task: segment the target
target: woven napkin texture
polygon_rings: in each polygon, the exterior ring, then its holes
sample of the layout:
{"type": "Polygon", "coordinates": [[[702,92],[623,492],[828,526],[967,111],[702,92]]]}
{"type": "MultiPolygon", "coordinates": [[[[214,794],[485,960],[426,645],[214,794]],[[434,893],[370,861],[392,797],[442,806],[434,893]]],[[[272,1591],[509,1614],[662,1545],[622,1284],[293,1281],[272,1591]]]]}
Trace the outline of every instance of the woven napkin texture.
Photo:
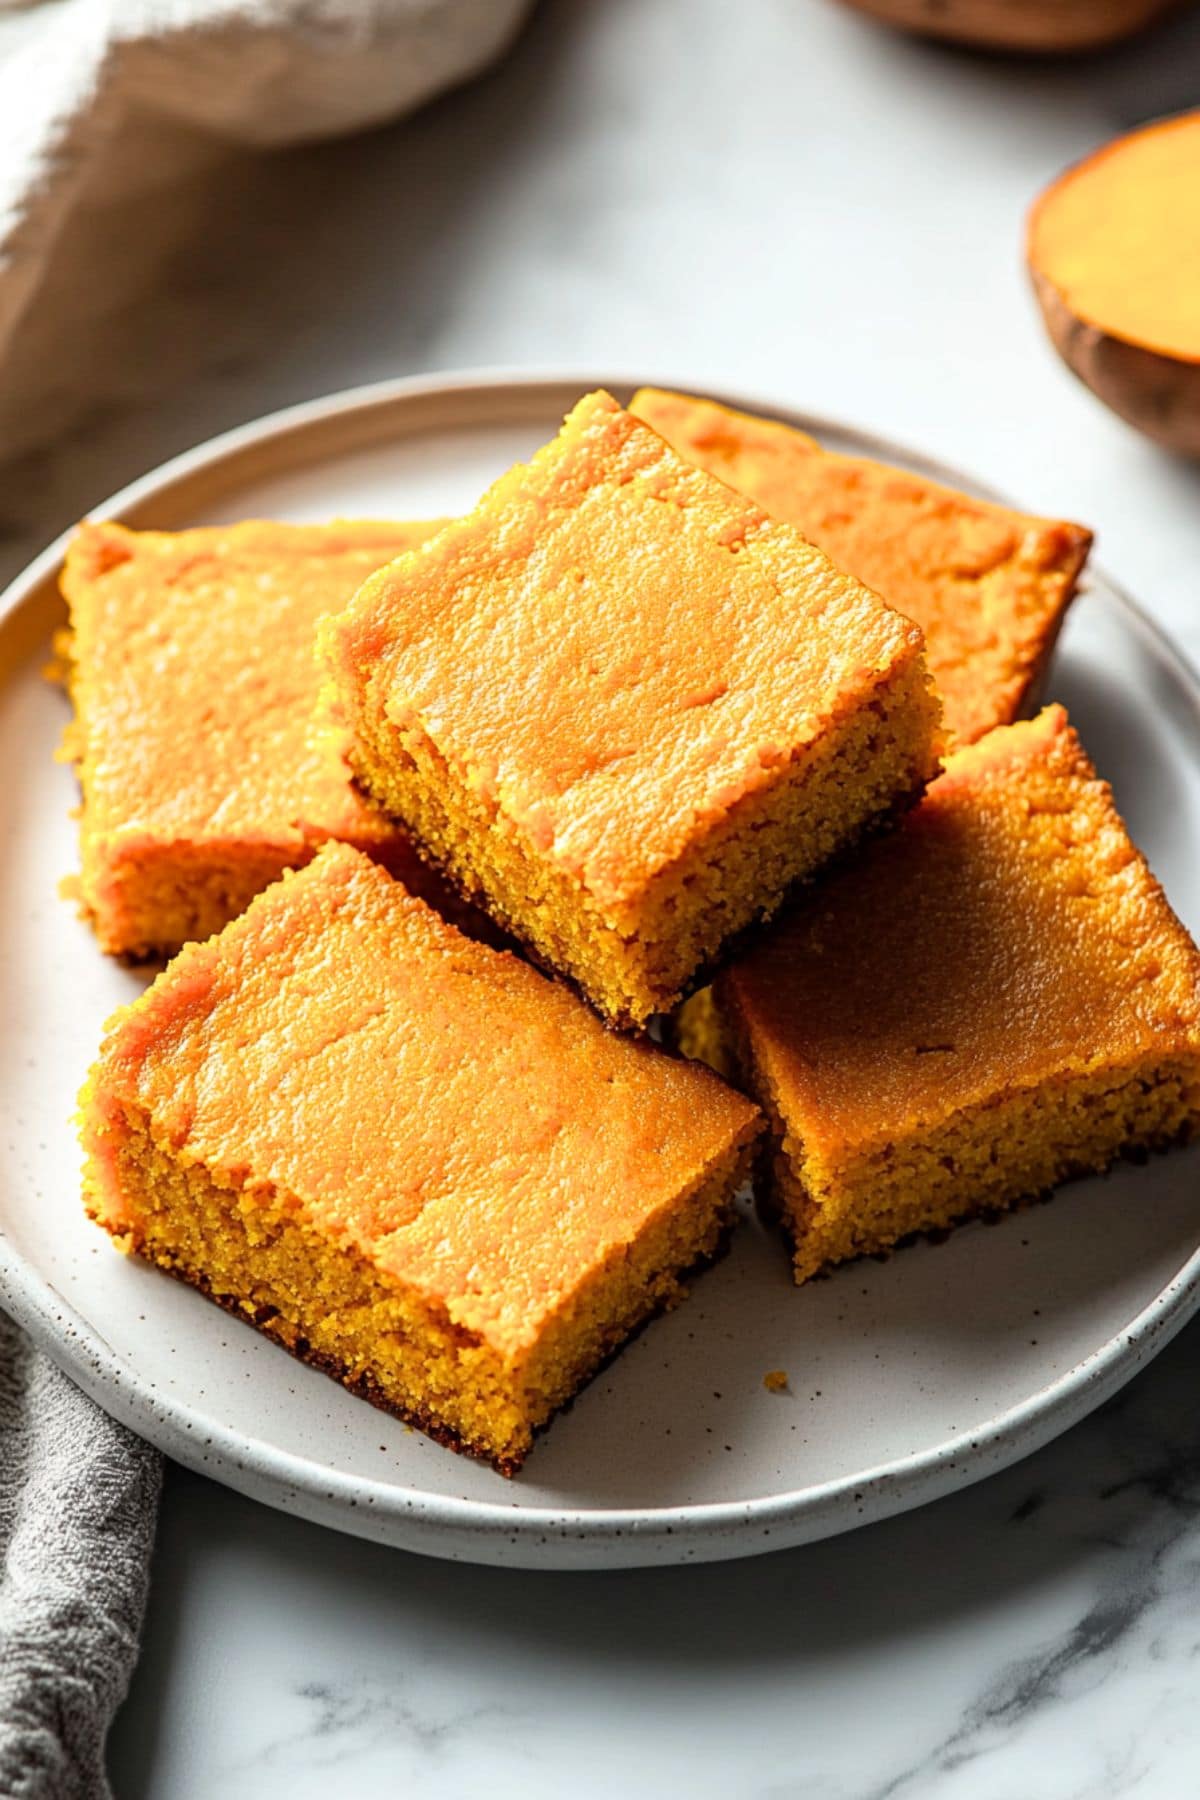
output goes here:
{"type": "Polygon", "coordinates": [[[103,1800],[109,1791],[102,1764],[108,1725],[126,1689],[135,1656],[147,1586],[160,1476],[159,1455],[106,1416],[0,1314],[0,1793],[7,1800],[103,1800]]]}

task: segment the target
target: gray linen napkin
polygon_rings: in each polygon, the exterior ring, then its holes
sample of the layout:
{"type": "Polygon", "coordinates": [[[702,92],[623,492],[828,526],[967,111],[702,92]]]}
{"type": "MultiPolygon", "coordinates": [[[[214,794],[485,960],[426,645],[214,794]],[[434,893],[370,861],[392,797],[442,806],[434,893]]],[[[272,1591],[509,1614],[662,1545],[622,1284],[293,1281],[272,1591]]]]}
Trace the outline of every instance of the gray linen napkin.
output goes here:
{"type": "MultiPolygon", "coordinates": [[[[532,0],[24,0],[0,0],[0,412],[7,455],[23,447],[28,420],[46,418],[39,364],[56,362],[70,332],[43,303],[47,270],[73,241],[70,224],[121,195],[155,202],[174,179],[218,163],[215,148],[222,140],[265,145],[311,140],[382,123],[484,68],[508,44],[532,0]],[[41,334],[39,354],[18,353],[19,328],[33,314],[41,334]]],[[[110,1793],[103,1766],[106,1733],[134,1666],[147,1585],[160,1475],[158,1455],[101,1413],[0,1314],[0,1800],[102,1800],[110,1793]]],[[[125,272],[110,258],[91,261],[64,285],[96,308],[112,304],[125,272]]]]}
{"type": "Polygon", "coordinates": [[[101,1800],[110,1792],[104,1772],[104,1746],[111,1717],[125,1692],[136,1655],[147,1585],[160,1477],[159,1455],[102,1413],[0,1313],[0,1735],[0,1794],[9,1800],[101,1800]]]}

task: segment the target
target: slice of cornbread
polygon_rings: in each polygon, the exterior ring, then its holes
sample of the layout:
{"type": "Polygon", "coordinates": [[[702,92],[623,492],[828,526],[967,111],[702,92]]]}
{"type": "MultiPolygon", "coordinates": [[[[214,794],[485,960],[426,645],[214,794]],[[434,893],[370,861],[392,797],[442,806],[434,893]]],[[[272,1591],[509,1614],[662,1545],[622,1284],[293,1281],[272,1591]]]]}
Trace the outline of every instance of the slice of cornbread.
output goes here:
{"type": "Polygon", "coordinates": [[[1058,706],[1033,721],[999,729],[948,759],[945,772],[893,836],[872,845],[684,1012],[681,1047],[708,1060],[729,1057],[769,1115],[773,1137],[772,1184],[794,1246],[798,1281],[831,1264],[1048,1190],[1069,1176],[1103,1169],[1123,1152],[1158,1147],[1195,1133],[1200,1122],[1200,954],[1173,913],[1058,706]]]}
{"type": "Polygon", "coordinates": [[[797,527],[833,559],[924,630],[929,669],[944,701],[946,731],[958,742],[971,742],[996,725],[1013,721],[1037,703],[1037,689],[1092,542],[1092,534],[1078,525],[1028,516],[937,484],[926,477],[863,458],[827,453],[812,437],[780,423],[736,412],[707,400],[643,388],[630,406],[684,456],[722,479],[774,516],[797,527]]]}
{"type": "Polygon", "coordinates": [[[133,957],[167,954],[220,928],[286,868],[303,862],[329,837],[353,841],[432,894],[403,833],[375,814],[352,789],[342,753],[344,734],[321,708],[323,677],[312,648],[318,618],[346,603],[366,574],[435,531],[435,523],[338,523],[320,527],[251,522],[178,532],[133,531],[109,522],[82,525],[68,553],[61,583],[71,614],[63,646],[66,678],[76,711],[63,751],[76,765],[82,792],[80,895],[104,950],[133,957]]]}
{"type": "Polygon", "coordinates": [[[216,939],[188,946],[137,1001],[114,1018],[82,1102],[87,1207],[120,1243],[195,1285],[349,1387],[448,1443],[513,1473],[541,1427],[644,1320],[684,1296],[683,1276],[720,1249],[760,1115],[707,1071],[609,1032],[579,1001],[518,958],[467,939],[356,849],[335,844],[264,893],[216,939]]]}
{"type": "Polygon", "coordinates": [[[602,392],[581,400],[554,441],[498,481],[471,515],[367,582],[345,615],[328,622],[321,637],[353,736],[350,759],[364,787],[464,889],[549,965],[571,978],[610,1020],[630,1026],[671,1005],[736,932],[773,912],[788,889],[879,819],[913,801],[936,766],[938,710],[924,667],[920,633],[803,539],[682,458],[602,392]]]}

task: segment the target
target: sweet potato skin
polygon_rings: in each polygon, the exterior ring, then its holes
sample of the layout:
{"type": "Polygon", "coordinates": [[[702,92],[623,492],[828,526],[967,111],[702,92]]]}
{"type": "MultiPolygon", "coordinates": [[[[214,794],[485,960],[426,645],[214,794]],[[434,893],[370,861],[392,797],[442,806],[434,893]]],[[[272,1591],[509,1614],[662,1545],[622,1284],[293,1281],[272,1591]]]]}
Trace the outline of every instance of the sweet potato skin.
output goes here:
{"type": "Polygon", "coordinates": [[[1137,33],[1171,10],[1179,0],[842,0],[847,5],[895,27],[950,42],[999,51],[1032,54],[1079,54],[1109,46],[1137,33]]]}
{"type": "Polygon", "coordinates": [[[1056,286],[1042,272],[1031,266],[1030,273],[1035,293],[1048,334],[1063,361],[1094,394],[1122,418],[1167,449],[1184,456],[1200,458],[1200,363],[1187,361],[1133,343],[1082,320],[1069,308],[1056,286]]]}
{"type": "Polygon", "coordinates": [[[1196,182],[1200,177],[1200,111],[1188,110],[1144,124],[1099,146],[1063,171],[1036,197],[1026,221],[1025,262],[1048,335],[1066,365],[1112,411],[1156,442],[1177,454],[1200,458],[1200,329],[1187,243],[1194,242],[1196,182]]]}

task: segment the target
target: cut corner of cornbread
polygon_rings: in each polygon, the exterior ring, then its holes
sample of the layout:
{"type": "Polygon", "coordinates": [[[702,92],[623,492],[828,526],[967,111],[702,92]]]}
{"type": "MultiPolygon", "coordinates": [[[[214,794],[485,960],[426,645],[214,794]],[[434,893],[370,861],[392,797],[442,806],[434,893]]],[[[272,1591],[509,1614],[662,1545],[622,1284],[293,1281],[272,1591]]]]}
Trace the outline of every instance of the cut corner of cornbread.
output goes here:
{"type": "Polygon", "coordinates": [[[765,1109],[770,1133],[770,1184],[793,1245],[797,1281],[844,1260],[1047,1193],[1068,1177],[1102,1171],[1120,1156],[1168,1146],[1200,1130],[1200,955],[1127,832],[1060,706],[1031,721],[999,729],[948,759],[945,772],[895,834],[872,845],[685,1009],[674,1030],[682,1050],[731,1075],[765,1109]]]}
{"type": "Polygon", "coordinates": [[[784,422],[737,411],[709,399],[645,387],[634,395],[630,409],[688,458],[812,539],[839,565],[923,628],[929,668],[943,700],[948,738],[969,744],[997,725],[1028,716],[1040,703],[1043,678],[1092,544],[1092,531],[1067,520],[1037,517],[946,485],[923,472],[824,449],[813,437],[784,422]]]}
{"type": "Polygon", "coordinates": [[[353,1391],[505,1474],[516,1472],[538,1432],[642,1322],[684,1297],[687,1276],[721,1250],[761,1118],[752,1104],[710,1076],[649,1044],[613,1035],[580,1003],[515,956],[467,939],[355,849],[334,845],[263,893],[216,939],[188,946],[138,1000],[115,1017],[80,1103],[88,1211],[123,1246],[190,1283],[353,1391]]]}
{"type": "Polygon", "coordinates": [[[915,800],[938,765],[940,705],[925,669],[922,634],[800,535],[677,455],[661,437],[602,393],[581,399],[556,439],[496,482],[474,513],[366,582],[347,611],[324,625],[321,640],[352,732],[351,760],[361,784],[464,891],[619,1026],[636,1026],[671,1007],[742,931],[772,915],[790,889],[862,834],[915,800]]]}
{"type": "Polygon", "coordinates": [[[74,710],[59,757],[74,766],[80,786],[80,900],[104,951],[134,961],[159,958],[220,929],[286,868],[301,864],[328,838],[352,841],[437,900],[438,896],[404,833],[374,812],[353,789],[342,752],[344,734],[322,716],[318,697],[325,674],[313,655],[316,620],[345,603],[371,569],[437,530],[440,522],[334,521],[326,525],[296,525],[257,520],[173,532],[142,530],[102,520],[83,522],[69,545],[61,578],[70,624],[56,635],[51,672],[66,688],[74,710]]]}

